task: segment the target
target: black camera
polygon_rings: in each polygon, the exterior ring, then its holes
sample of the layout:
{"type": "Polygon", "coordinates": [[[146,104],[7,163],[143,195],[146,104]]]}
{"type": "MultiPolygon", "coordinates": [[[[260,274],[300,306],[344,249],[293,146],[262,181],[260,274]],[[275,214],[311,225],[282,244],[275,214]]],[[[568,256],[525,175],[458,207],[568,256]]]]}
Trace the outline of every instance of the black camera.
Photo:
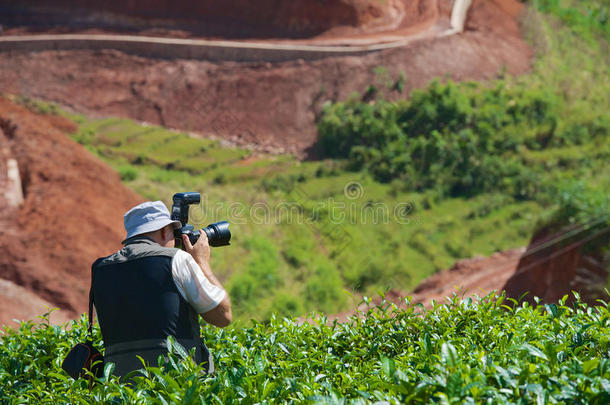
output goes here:
{"type": "MultiPolygon", "coordinates": [[[[171,216],[171,220],[179,220],[182,227],[174,231],[176,247],[182,247],[182,235],[186,234],[189,238],[191,244],[195,244],[200,236],[200,231],[195,229],[193,225],[188,224],[188,214],[190,205],[200,203],[200,194],[196,192],[185,192],[174,194],[171,216]]],[[[229,222],[225,221],[221,221],[209,225],[201,230],[207,234],[209,245],[213,247],[225,246],[230,245],[231,234],[229,228],[229,222]]]]}

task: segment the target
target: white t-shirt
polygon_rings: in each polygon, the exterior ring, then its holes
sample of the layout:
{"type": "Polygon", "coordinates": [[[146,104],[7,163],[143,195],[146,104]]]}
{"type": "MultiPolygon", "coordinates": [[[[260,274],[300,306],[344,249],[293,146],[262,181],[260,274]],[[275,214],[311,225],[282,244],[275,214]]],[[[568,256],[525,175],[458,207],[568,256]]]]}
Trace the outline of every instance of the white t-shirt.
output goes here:
{"type": "Polygon", "coordinates": [[[220,304],[226,294],[225,290],[211,283],[203,273],[201,269],[190,254],[182,250],[178,250],[173,258],[172,265],[172,271],[173,279],[178,290],[182,296],[193,308],[197,313],[201,314],[210,311],[220,304]]]}

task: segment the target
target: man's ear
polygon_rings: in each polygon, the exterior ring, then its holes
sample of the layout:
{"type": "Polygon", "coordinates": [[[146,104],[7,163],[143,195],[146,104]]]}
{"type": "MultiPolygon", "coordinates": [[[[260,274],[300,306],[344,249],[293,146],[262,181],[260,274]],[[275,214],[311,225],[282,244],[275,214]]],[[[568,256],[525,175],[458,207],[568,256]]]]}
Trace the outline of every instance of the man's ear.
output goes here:
{"type": "Polygon", "coordinates": [[[174,239],[174,226],[172,223],[164,228],[164,231],[168,233],[164,235],[164,239],[168,241],[174,239]]]}

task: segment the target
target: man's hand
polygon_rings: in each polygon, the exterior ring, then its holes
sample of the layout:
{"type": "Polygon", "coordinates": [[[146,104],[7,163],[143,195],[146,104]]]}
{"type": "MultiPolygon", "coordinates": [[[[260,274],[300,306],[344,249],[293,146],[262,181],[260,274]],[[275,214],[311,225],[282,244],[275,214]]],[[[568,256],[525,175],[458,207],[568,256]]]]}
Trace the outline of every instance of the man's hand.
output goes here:
{"type": "Polygon", "coordinates": [[[203,265],[209,266],[210,256],[210,248],[207,236],[205,232],[201,230],[200,232],[200,236],[195,245],[192,245],[187,235],[182,235],[183,243],[186,252],[192,255],[195,260],[198,264],[203,265]]]}

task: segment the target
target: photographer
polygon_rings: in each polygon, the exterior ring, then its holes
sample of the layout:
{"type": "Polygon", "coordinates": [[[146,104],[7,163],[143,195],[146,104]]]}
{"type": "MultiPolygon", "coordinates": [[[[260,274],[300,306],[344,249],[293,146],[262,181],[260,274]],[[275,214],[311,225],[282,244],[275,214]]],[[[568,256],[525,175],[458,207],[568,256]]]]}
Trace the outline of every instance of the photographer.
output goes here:
{"type": "Polygon", "coordinates": [[[214,368],[212,357],[200,336],[198,313],[206,322],[219,327],[226,327],[232,320],[230,297],[212,272],[209,262],[210,250],[207,237],[204,232],[193,246],[186,235],[182,235],[185,251],[174,248],[174,230],[180,228],[180,221],[172,220],[166,206],[160,201],[142,203],[128,211],[124,216],[124,223],[127,234],[123,248],[110,256],[98,259],[92,266],[92,285],[94,303],[104,342],[106,361],[115,363],[115,374],[121,376],[143,367],[137,356],[141,356],[149,366],[157,366],[158,356],[168,353],[165,346],[166,338],[171,335],[189,352],[195,348],[195,362],[207,364],[208,372],[213,372],[214,368]]]}

